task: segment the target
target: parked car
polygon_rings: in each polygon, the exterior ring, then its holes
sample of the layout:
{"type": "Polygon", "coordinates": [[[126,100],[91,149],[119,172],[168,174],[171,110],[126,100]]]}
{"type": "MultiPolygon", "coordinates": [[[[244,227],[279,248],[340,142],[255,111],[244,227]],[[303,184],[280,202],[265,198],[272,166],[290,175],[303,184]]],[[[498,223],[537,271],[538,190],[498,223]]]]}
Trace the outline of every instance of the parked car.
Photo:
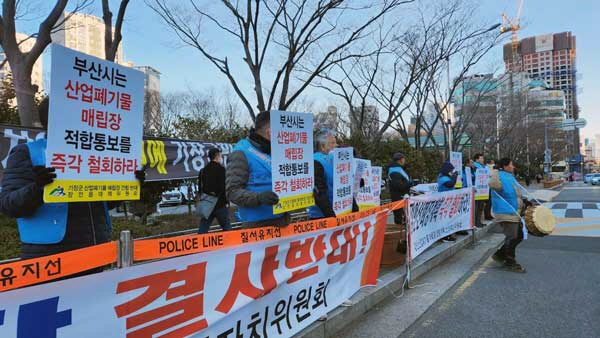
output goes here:
{"type": "Polygon", "coordinates": [[[591,184],[594,185],[599,185],[600,183],[600,174],[594,174],[594,175],[591,179],[591,184]]]}
{"type": "Polygon", "coordinates": [[[584,183],[589,183],[591,182],[591,178],[595,175],[593,174],[586,174],[584,177],[584,183]]]}
{"type": "Polygon", "coordinates": [[[184,203],[184,195],[177,189],[173,189],[162,194],[160,203],[159,204],[160,207],[167,206],[176,206],[181,204],[184,203]]]}

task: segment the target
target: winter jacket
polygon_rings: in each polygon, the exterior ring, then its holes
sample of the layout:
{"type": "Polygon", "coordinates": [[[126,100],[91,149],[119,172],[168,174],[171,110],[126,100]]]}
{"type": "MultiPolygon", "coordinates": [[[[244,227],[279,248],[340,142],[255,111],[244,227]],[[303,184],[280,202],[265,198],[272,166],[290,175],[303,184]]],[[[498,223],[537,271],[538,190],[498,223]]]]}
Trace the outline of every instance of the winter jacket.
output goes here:
{"type": "Polygon", "coordinates": [[[457,177],[457,173],[449,174],[454,170],[454,166],[450,162],[446,161],[443,165],[438,177],[438,192],[441,192],[453,190],[456,183],[457,177]]]}
{"type": "Polygon", "coordinates": [[[404,167],[394,161],[393,163],[389,164],[387,168],[388,175],[389,189],[392,201],[400,200],[405,196],[403,195],[409,194],[412,183],[410,177],[406,171],[405,171],[404,167]]]}
{"type": "Polygon", "coordinates": [[[492,190],[491,194],[492,198],[492,209],[496,217],[497,221],[516,222],[520,221],[519,215],[523,207],[521,193],[518,187],[517,182],[513,174],[502,170],[493,170],[490,179],[489,185],[492,190]]]}
{"type": "Polygon", "coordinates": [[[218,162],[212,161],[208,164],[200,172],[198,178],[198,185],[203,193],[218,197],[218,200],[215,206],[215,211],[226,206],[227,202],[225,191],[225,168],[218,162]]]}
{"type": "MultiPolygon", "coordinates": [[[[278,214],[273,214],[273,205],[262,205],[259,199],[259,193],[272,190],[272,183],[270,142],[252,131],[248,138],[242,140],[236,144],[233,151],[228,158],[228,164],[226,172],[226,193],[227,199],[237,205],[243,222],[259,222],[267,220],[280,219],[284,215],[278,214]]],[[[265,225],[271,225],[266,222],[265,225]]]]}
{"type": "MultiPolygon", "coordinates": [[[[21,246],[21,258],[26,259],[44,256],[85,247],[106,242],[110,239],[111,228],[110,221],[107,217],[106,203],[102,202],[76,202],[68,204],[66,227],[62,239],[49,241],[44,244],[35,244],[24,242],[22,237],[21,246]]],[[[0,192],[0,212],[10,217],[19,218],[32,217],[36,211],[43,203],[43,191],[35,183],[35,176],[32,170],[32,163],[28,147],[25,143],[14,147],[9,155],[1,184],[2,188],[0,192]]],[[[108,208],[113,207],[117,203],[109,203],[108,208]]]]}
{"type": "Polygon", "coordinates": [[[326,217],[336,217],[335,213],[333,209],[333,161],[332,157],[317,151],[314,155],[314,175],[315,189],[314,196],[316,205],[309,208],[309,217],[312,219],[316,219],[326,217]]]}

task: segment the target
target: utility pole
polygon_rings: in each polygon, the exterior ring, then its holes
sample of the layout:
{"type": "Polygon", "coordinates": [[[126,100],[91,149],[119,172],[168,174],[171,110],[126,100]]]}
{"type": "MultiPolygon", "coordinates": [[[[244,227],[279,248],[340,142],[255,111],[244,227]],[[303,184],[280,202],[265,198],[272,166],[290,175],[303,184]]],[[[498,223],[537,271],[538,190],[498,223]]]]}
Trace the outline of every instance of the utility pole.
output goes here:
{"type": "Polygon", "coordinates": [[[450,104],[451,99],[450,94],[450,87],[451,83],[450,76],[450,70],[449,57],[446,58],[447,64],[447,78],[448,84],[447,91],[447,95],[446,114],[448,130],[448,141],[449,157],[453,149],[452,142],[453,144],[453,137],[452,124],[450,108],[450,104]]]}

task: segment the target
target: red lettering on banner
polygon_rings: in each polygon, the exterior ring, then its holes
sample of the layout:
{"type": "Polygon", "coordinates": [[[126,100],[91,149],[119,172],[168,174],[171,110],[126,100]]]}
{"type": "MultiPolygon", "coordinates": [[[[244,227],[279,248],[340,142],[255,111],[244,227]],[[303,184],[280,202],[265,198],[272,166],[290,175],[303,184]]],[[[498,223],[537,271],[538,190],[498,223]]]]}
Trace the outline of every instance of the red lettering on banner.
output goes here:
{"type": "MultiPolygon", "coordinates": [[[[188,296],[200,292],[201,293],[127,318],[126,323],[127,330],[137,327],[175,313],[179,314],[143,327],[127,334],[127,338],[144,337],[150,337],[156,334],[196,318],[203,317],[203,296],[206,268],[206,262],[190,265],[184,270],[179,271],[171,270],[118,283],[117,294],[123,293],[142,288],[147,288],[141,295],[123,304],[114,307],[118,318],[127,316],[147,306],[166,293],[166,301],[179,297],[188,296]],[[182,285],[171,288],[172,283],[184,281],[182,285]]],[[[186,336],[204,329],[208,326],[206,319],[203,318],[167,333],[171,336],[186,336]]]]}
{"type": "Polygon", "coordinates": [[[215,309],[215,310],[225,314],[229,313],[240,293],[253,299],[257,299],[267,294],[277,286],[277,282],[274,276],[274,272],[279,266],[279,261],[275,259],[278,251],[278,246],[272,246],[265,249],[265,257],[262,264],[261,271],[261,281],[263,289],[258,288],[253,285],[249,278],[249,268],[251,261],[251,252],[240,253],[236,255],[234,271],[227,292],[215,309]]]}
{"type": "Polygon", "coordinates": [[[363,223],[365,228],[363,233],[362,234],[362,243],[360,253],[362,254],[365,250],[366,244],[367,246],[368,235],[368,231],[371,226],[372,226],[370,222],[367,221],[363,223]]]}
{"type": "MultiPolygon", "coordinates": [[[[285,266],[289,269],[294,269],[309,264],[313,261],[310,254],[311,245],[314,239],[312,238],[307,238],[303,243],[300,241],[294,241],[290,243],[290,247],[286,256],[285,266]]],[[[307,277],[316,274],[318,271],[318,266],[315,266],[306,270],[300,269],[292,271],[292,277],[286,282],[290,284],[307,277]]]]}
{"type": "Polygon", "coordinates": [[[326,235],[324,234],[320,234],[322,235],[317,236],[313,246],[313,254],[315,258],[316,262],[322,259],[325,255],[326,245],[325,240],[324,240],[326,235]]]}

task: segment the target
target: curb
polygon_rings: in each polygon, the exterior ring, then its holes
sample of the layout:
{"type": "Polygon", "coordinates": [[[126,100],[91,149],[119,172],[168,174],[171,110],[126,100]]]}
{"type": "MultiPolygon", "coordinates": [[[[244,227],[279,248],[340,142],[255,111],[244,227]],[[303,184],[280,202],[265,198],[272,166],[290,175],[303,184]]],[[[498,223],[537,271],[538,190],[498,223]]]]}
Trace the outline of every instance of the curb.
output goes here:
{"type": "MultiPolygon", "coordinates": [[[[378,285],[363,287],[350,298],[352,306],[339,306],[327,314],[326,319],[315,322],[298,333],[293,337],[318,338],[333,337],[344,328],[359,318],[376,305],[403,288],[406,274],[406,266],[404,265],[379,275],[378,285]]],[[[461,250],[473,244],[473,234],[469,234],[452,243],[442,243],[427,250],[414,260],[411,265],[411,280],[415,280],[461,250]]],[[[491,223],[483,228],[476,228],[474,233],[476,241],[487,235],[489,231],[495,227],[497,223],[491,223]]],[[[493,248],[484,254],[480,261],[482,261],[492,254],[493,248]]]]}

